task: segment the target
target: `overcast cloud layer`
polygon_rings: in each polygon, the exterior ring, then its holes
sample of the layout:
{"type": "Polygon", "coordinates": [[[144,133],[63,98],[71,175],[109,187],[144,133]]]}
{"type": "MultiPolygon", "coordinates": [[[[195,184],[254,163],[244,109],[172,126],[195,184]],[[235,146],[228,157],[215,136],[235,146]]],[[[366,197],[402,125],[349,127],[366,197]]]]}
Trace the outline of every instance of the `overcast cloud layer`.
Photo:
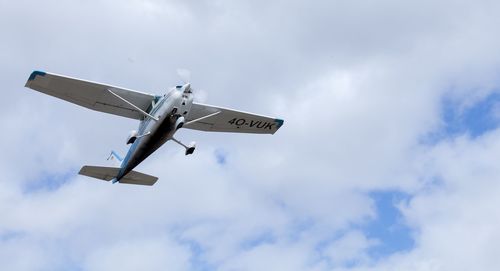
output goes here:
{"type": "Polygon", "coordinates": [[[1,86],[0,197],[0,270],[425,270],[500,270],[500,211],[500,128],[499,79],[500,57],[500,1],[367,1],[164,1],[146,0],[124,1],[0,1],[0,77],[1,86]],[[81,165],[105,165],[110,150],[126,153],[125,136],[139,124],[135,121],[84,109],[22,87],[32,70],[42,70],[159,94],[181,81],[176,72],[178,68],[188,69],[199,101],[283,118],[286,124],[273,136],[212,133],[184,130],[177,134],[184,141],[198,141],[198,147],[193,156],[185,157],[180,147],[169,142],[137,168],[161,178],[154,187],[115,185],[76,175],[81,165]]]}

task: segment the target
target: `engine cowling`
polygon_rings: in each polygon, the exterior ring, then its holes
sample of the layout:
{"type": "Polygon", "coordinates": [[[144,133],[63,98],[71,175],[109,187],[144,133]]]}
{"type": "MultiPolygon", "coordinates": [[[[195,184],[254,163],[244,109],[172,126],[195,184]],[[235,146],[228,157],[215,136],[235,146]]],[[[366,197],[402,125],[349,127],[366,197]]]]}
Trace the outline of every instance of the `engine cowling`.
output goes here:
{"type": "Polygon", "coordinates": [[[129,144],[133,144],[137,138],[137,133],[139,133],[135,130],[132,130],[129,134],[127,138],[126,144],[128,145],[129,144]]]}

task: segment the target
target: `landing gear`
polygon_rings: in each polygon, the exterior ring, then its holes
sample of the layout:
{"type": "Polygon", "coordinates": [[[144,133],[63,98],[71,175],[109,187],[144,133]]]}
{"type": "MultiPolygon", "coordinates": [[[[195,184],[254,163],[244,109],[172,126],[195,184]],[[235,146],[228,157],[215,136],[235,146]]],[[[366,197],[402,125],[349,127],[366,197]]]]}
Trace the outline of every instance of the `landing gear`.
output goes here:
{"type": "Polygon", "coordinates": [[[183,143],[176,139],[172,137],[172,140],[178,144],[182,146],[186,149],[185,154],[185,155],[189,155],[193,153],[194,152],[196,147],[196,143],[194,142],[192,142],[188,145],[183,144],[183,143]]]}
{"type": "Polygon", "coordinates": [[[185,155],[189,155],[193,153],[195,149],[195,146],[190,146],[192,147],[188,147],[186,150],[185,155]]]}
{"type": "Polygon", "coordinates": [[[178,112],[178,108],[176,107],[174,107],[171,112],[170,115],[171,120],[176,122],[174,124],[175,130],[182,128],[185,123],[185,119],[182,115],[177,113],[178,112]]]}

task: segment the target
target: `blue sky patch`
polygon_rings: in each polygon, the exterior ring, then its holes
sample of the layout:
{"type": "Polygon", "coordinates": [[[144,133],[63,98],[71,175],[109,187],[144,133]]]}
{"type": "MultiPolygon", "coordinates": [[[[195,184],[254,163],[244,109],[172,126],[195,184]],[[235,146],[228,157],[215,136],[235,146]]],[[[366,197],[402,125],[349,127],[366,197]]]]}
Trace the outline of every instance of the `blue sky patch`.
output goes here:
{"type": "Polygon", "coordinates": [[[216,149],[214,152],[214,154],[217,164],[221,165],[225,165],[227,161],[227,152],[223,149],[216,149]]]}
{"type": "Polygon", "coordinates": [[[415,244],[411,234],[411,229],[404,224],[403,217],[397,206],[398,203],[402,201],[408,201],[410,197],[409,195],[401,192],[393,191],[384,191],[380,192],[374,192],[370,193],[370,197],[375,201],[377,216],[377,218],[362,226],[361,229],[369,239],[377,239],[381,243],[369,249],[369,253],[375,260],[392,254],[396,252],[407,251],[413,248],[415,244]]]}
{"type": "Polygon", "coordinates": [[[473,138],[480,136],[487,132],[495,129],[499,126],[500,120],[500,93],[493,93],[471,105],[464,107],[460,101],[457,101],[447,97],[443,99],[441,107],[441,119],[444,125],[439,129],[424,136],[423,143],[432,144],[436,143],[444,139],[457,136],[464,134],[467,134],[473,138]]]}
{"type": "Polygon", "coordinates": [[[20,231],[7,230],[5,231],[1,231],[0,234],[0,241],[3,242],[9,241],[24,237],[25,235],[25,233],[20,231]]]}
{"type": "Polygon", "coordinates": [[[213,266],[210,264],[203,258],[204,250],[201,245],[197,242],[193,240],[185,240],[185,239],[179,242],[182,244],[188,246],[189,249],[191,253],[190,260],[191,267],[193,268],[192,270],[202,271],[215,270],[215,266],[213,266]]]}
{"type": "Polygon", "coordinates": [[[50,191],[56,190],[65,184],[69,182],[75,177],[78,171],[76,169],[72,169],[63,173],[44,173],[37,177],[37,180],[28,182],[23,189],[25,193],[31,193],[43,190],[50,191]]]}
{"type": "Polygon", "coordinates": [[[258,246],[265,244],[271,244],[275,242],[276,241],[275,237],[271,231],[265,231],[258,234],[257,234],[243,241],[242,246],[243,250],[249,250],[258,246]]]}

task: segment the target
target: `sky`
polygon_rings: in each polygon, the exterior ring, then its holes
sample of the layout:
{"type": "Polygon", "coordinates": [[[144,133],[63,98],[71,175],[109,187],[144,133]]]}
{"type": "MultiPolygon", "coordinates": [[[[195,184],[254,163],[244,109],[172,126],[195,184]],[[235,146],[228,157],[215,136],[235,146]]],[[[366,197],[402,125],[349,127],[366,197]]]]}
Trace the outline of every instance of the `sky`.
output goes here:
{"type": "Polygon", "coordinates": [[[499,270],[500,207],[500,70],[499,1],[460,1],[333,0],[329,1],[161,1],[157,0],[29,1],[0,1],[0,125],[3,129],[0,146],[0,270],[219,270],[353,271],[391,270],[499,270]],[[277,117],[286,121],[275,135],[207,133],[182,129],[176,136],[184,142],[197,141],[195,154],[186,157],[182,148],[169,141],[136,169],[161,178],[153,187],[113,184],[77,175],[81,165],[109,165],[106,159],[112,149],[125,155],[127,134],[138,127],[138,121],[91,111],[23,87],[32,70],[41,70],[161,95],[182,81],[177,70],[189,71],[197,101],[277,117]]]}

